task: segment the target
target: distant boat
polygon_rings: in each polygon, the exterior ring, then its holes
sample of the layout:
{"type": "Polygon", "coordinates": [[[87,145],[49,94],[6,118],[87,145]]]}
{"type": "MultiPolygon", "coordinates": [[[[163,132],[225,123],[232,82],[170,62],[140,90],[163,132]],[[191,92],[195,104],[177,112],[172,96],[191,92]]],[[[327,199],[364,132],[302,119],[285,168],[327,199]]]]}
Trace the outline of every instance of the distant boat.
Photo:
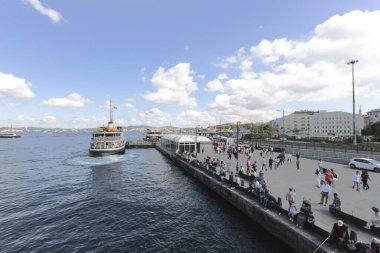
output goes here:
{"type": "Polygon", "coordinates": [[[107,127],[101,127],[96,131],[92,133],[91,144],[89,151],[91,155],[98,156],[108,155],[115,154],[123,154],[125,151],[125,142],[122,127],[115,126],[113,120],[113,109],[117,109],[112,103],[110,99],[110,119],[107,127]]]}
{"type": "Polygon", "coordinates": [[[0,134],[0,138],[18,138],[22,136],[15,134],[17,133],[7,132],[1,132],[0,134]]]}
{"type": "Polygon", "coordinates": [[[10,129],[8,129],[2,130],[0,133],[0,138],[18,138],[22,136],[16,134],[15,132],[18,132],[12,128],[12,125],[10,129]]]}
{"type": "Polygon", "coordinates": [[[147,129],[145,135],[144,140],[147,141],[155,141],[159,140],[162,136],[162,132],[154,130],[147,129]]]}

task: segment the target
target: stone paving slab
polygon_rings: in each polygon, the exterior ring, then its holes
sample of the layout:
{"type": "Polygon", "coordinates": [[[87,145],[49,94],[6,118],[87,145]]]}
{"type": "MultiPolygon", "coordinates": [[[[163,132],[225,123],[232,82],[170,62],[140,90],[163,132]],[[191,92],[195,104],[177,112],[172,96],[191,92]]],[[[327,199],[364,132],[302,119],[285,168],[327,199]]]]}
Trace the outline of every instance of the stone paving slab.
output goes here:
{"type": "MultiPolygon", "coordinates": [[[[285,196],[288,191],[289,187],[296,188],[296,204],[299,211],[303,199],[310,199],[312,204],[312,210],[315,216],[317,225],[328,231],[331,230],[333,223],[337,221],[336,217],[329,213],[328,206],[319,205],[321,195],[321,191],[316,185],[316,177],[314,173],[318,166],[318,161],[300,157],[300,171],[296,167],[296,158],[293,154],[291,162],[286,162],[276,170],[271,169],[264,170],[264,174],[267,178],[270,192],[276,197],[281,197],[284,209],[288,206],[285,196]]],[[[338,180],[332,189],[329,197],[328,204],[332,202],[334,192],[338,193],[342,203],[341,210],[345,212],[367,221],[376,219],[370,207],[374,206],[380,207],[380,173],[368,172],[371,180],[369,182],[370,190],[366,191],[362,189],[358,191],[352,188],[353,183],[352,176],[357,171],[352,169],[347,165],[327,162],[323,161],[324,167],[330,169],[334,169],[338,176],[338,180]]],[[[211,154],[198,154],[198,160],[202,161],[206,156],[215,157],[224,162],[231,171],[236,171],[236,160],[233,155],[231,160],[229,160],[227,154],[221,154],[213,153],[211,154]]],[[[350,227],[358,233],[358,239],[368,242],[374,237],[364,229],[355,226],[346,222],[350,227]]],[[[260,156],[260,150],[255,150],[250,162],[256,161],[258,165],[258,171],[260,171],[262,163],[262,159],[260,156]]],[[[239,153],[239,165],[246,167],[247,156],[239,153]]],[[[270,156],[278,156],[278,152],[271,155],[264,155],[268,160],[270,156]]]]}

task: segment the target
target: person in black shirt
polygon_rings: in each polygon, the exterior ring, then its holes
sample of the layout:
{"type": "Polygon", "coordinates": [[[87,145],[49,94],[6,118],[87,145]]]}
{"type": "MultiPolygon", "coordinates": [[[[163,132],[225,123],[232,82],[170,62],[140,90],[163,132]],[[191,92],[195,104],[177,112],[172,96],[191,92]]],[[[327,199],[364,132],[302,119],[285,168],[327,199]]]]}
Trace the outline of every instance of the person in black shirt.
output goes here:
{"type": "Polygon", "coordinates": [[[337,250],[342,250],[347,244],[349,239],[348,228],[343,222],[344,221],[340,220],[334,224],[333,228],[330,234],[330,243],[336,246],[337,248],[337,250]]]}

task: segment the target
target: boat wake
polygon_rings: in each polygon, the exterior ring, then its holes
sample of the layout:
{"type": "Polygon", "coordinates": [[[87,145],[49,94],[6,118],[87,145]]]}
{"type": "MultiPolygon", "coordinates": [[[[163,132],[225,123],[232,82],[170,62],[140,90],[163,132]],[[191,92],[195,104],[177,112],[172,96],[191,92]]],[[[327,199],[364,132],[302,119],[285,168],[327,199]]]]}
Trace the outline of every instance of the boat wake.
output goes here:
{"type": "Polygon", "coordinates": [[[79,156],[67,159],[66,162],[67,164],[77,166],[94,166],[107,165],[115,163],[123,162],[129,160],[134,157],[130,155],[114,155],[102,156],[98,156],[92,157],[94,156],[82,155],[84,156],[79,156]]]}

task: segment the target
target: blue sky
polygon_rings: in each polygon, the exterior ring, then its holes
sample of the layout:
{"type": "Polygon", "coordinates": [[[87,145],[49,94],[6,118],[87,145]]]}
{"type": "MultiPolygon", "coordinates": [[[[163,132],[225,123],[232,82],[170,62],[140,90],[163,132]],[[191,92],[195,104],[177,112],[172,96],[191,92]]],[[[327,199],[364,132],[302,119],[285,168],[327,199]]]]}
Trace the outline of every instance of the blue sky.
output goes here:
{"type": "Polygon", "coordinates": [[[355,82],[357,111],[360,104],[364,112],[380,107],[379,99],[380,93],[380,29],[380,1],[340,1],[336,0],[314,1],[152,1],[108,1],[0,0],[0,126],[95,127],[106,123],[108,114],[105,108],[109,97],[118,108],[115,112],[115,121],[123,126],[145,124],[156,126],[172,125],[181,127],[213,125],[221,122],[259,122],[281,117],[283,109],[287,114],[297,110],[319,110],[352,112],[352,92],[351,67],[346,64],[348,60],[358,59],[359,63],[355,65],[355,82]]]}

